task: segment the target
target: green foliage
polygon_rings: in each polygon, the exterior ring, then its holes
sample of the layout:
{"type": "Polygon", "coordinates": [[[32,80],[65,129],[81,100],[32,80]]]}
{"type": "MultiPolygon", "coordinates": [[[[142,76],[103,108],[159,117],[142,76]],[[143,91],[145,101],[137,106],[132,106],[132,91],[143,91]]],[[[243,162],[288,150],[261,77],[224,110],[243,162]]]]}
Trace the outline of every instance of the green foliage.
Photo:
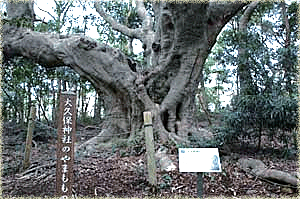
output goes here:
{"type": "Polygon", "coordinates": [[[80,123],[87,125],[95,125],[94,120],[95,119],[91,116],[89,116],[85,114],[81,114],[80,117],[80,123]]]}
{"type": "MultiPolygon", "coordinates": [[[[105,12],[110,13],[110,17],[111,15],[116,21],[129,27],[130,28],[135,28],[139,25],[135,22],[138,20],[136,11],[132,8],[132,5],[126,2],[120,1],[105,1],[107,2],[102,2],[102,4],[105,10],[105,12]]],[[[118,32],[113,30],[109,24],[105,21],[100,21],[100,25],[97,25],[98,32],[100,36],[99,40],[102,42],[112,45],[113,47],[117,47],[120,48],[126,55],[128,48],[128,37],[118,32]]]]}
{"type": "Polygon", "coordinates": [[[6,24],[13,25],[13,26],[27,28],[31,28],[29,29],[33,28],[33,24],[32,19],[24,18],[16,18],[9,20],[7,19],[3,19],[5,25],[6,24]]]}
{"type": "Polygon", "coordinates": [[[114,154],[116,152],[117,146],[116,144],[112,144],[112,154],[114,154]]]}
{"type": "Polygon", "coordinates": [[[142,134],[144,133],[143,130],[140,132],[136,132],[131,135],[128,139],[124,139],[116,138],[113,144],[112,145],[112,153],[114,153],[119,150],[120,156],[124,157],[125,156],[137,156],[142,154],[146,151],[145,144],[145,140],[144,136],[139,135],[142,133],[142,134]]]}
{"type": "MultiPolygon", "coordinates": [[[[67,21],[72,27],[72,22],[74,19],[68,15],[68,11],[70,11],[75,6],[73,1],[54,1],[56,6],[51,8],[53,9],[55,14],[53,15],[48,12],[47,12],[50,16],[52,19],[47,22],[43,21],[35,26],[35,30],[37,31],[46,32],[53,32],[60,33],[64,32],[62,30],[65,25],[66,27],[67,21]]],[[[71,28],[67,29],[68,30],[71,28]]]]}
{"type": "MultiPolygon", "coordinates": [[[[128,36],[121,33],[112,29],[112,28],[106,21],[100,20],[97,24],[97,30],[99,34],[100,38],[97,40],[103,43],[110,45],[115,48],[118,48],[129,57],[140,65],[144,65],[144,58],[142,53],[138,54],[134,54],[134,53],[130,51],[130,46],[132,45],[133,39],[128,37],[128,36]]],[[[106,1],[101,3],[105,11],[119,23],[133,29],[142,27],[142,22],[138,15],[135,7],[133,7],[132,1],[127,2],[125,1],[106,1]]],[[[145,2],[146,7],[147,11],[152,9],[149,3],[145,2]]]]}
{"type": "MultiPolygon", "coordinates": [[[[207,59],[204,65],[203,76],[201,87],[198,91],[197,93],[203,96],[203,99],[205,99],[206,106],[208,106],[212,104],[215,105],[215,112],[217,112],[221,110],[221,95],[226,91],[225,86],[225,84],[230,84],[234,83],[229,79],[232,75],[230,70],[224,65],[218,65],[218,61],[219,57],[217,55],[223,52],[225,46],[224,46],[219,42],[213,47],[212,52],[207,59]],[[215,80],[216,86],[210,87],[205,86],[214,83],[215,80]]],[[[203,111],[201,106],[199,104],[199,110],[203,111]]]]}
{"type": "Polygon", "coordinates": [[[165,174],[161,176],[161,178],[163,182],[162,181],[159,185],[160,189],[162,189],[170,187],[172,182],[172,178],[169,174],[165,174]]]}
{"type": "MultiPolygon", "coordinates": [[[[3,99],[3,110],[4,120],[13,120],[22,123],[29,114],[29,109],[32,104],[35,103],[43,97],[49,95],[49,83],[44,79],[47,79],[47,71],[43,68],[36,64],[32,64],[29,60],[18,58],[10,61],[3,64],[3,91],[2,95],[3,99]],[[33,96],[35,99],[34,101],[33,96]]],[[[50,101],[46,99],[41,104],[43,107],[47,107],[50,101]]]]}
{"type": "Polygon", "coordinates": [[[188,147],[203,148],[201,147],[208,148],[214,148],[219,146],[223,143],[218,139],[210,139],[203,137],[196,136],[192,135],[193,136],[189,136],[190,144],[190,146],[188,147]]]}
{"type": "Polygon", "coordinates": [[[225,113],[224,119],[226,126],[219,130],[224,133],[218,138],[225,142],[229,143],[236,139],[240,136],[249,137],[251,133],[249,130],[253,130],[252,132],[252,136],[259,137],[261,132],[263,129],[267,131],[269,137],[272,137],[274,133],[279,130],[286,131],[291,131],[297,127],[298,114],[297,109],[297,96],[288,97],[290,96],[275,96],[255,95],[253,96],[241,96],[233,100],[233,109],[225,113]]]}
{"type": "Polygon", "coordinates": [[[179,143],[181,144],[176,144],[176,149],[181,148],[187,148],[187,145],[183,143],[179,143]]]}
{"type": "MultiPolygon", "coordinates": [[[[268,78],[272,78],[271,74],[275,75],[272,66],[271,58],[275,56],[274,52],[270,51],[270,50],[264,43],[261,39],[261,35],[255,32],[249,32],[246,34],[237,32],[233,30],[229,30],[224,33],[220,39],[224,46],[229,46],[223,50],[225,51],[219,52],[216,56],[220,63],[224,66],[228,65],[241,67],[243,66],[247,67],[247,70],[249,74],[249,78],[247,80],[247,84],[248,88],[243,88],[250,90],[252,94],[259,92],[259,89],[263,89],[265,84],[268,80],[268,78]],[[244,52],[243,57],[239,57],[238,49],[245,49],[245,54],[244,52]]],[[[238,69],[235,69],[231,71],[236,75],[238,75],[237,73],[238,69]]]]}
{"type": "Polygon", "coordinates": [[[298,88],[297,81],[298,76],[297,63],[297,56],[298,48],[294,45],[290,45],[289,47],[281,48],[277,49],[277,53],[278,59],[277,57],[278,62],[275,66],[276,68],[281,69],[280,76],[282,78],[278,78],[278,83],[276,84],[280,84],[284,86],[280,90],[280,94],[286,93],[290,94],[295,93],[297,93],[297,86],[298,88]]]}
{"type": "Polygon", "coordinates": [[[50,20],[46,23],[39,23],[35,25],[34,30],[34,31],[41,32],[55,32],[56,25],[54,21],[52,20],[50,20]]]}
{"type": "MultiPolygon", "coordinates": [[[[130,155],[140,155],[146,151],[145,142],[145,137],[140,135],[138,134],[134,134],[133,137],[132,135],[128,141],[128,151],[130,151],[130,155]]],[[[141,133],[142,135],[144,134],[144,130],[142,130],[141,133]]]]}
{"type": "MultiPolygon", "coordinates": [[[[238,137],[241,136],[251,138],[260,138],[262,131],[268,132],[268,136],[272,138],[275,131],[279,132],[291,131],[296,128],[298,115],[297,110],[298,108],[297,103],[298,99],[297,90],[297,55],[298,49],[296,45],[297,38],[295,37],[298,25],[295,23],[296,9],[297,2],[286,5],[291,34],[291,39],[289,45],[286,45],[286,29],[285,22],[282,18],[281,3],[267,3],[259,4],[252,16],[248,24],[247,33],[239,32],[237,26],[240,16],[235,17],[228,28],[219,37],[218,44],[223,50],[214,52],[214,56],[220,65],[226,67],[230,66],[235,68],[230,71],[232,75],[236,77],[239,83],[236,96],[231,99],[231,108],[226,110],[224,114],[224,126],[214,129],[218,134],[217,140],[221,143],[231,143],[237,141],[238,137]],[[246,79],[243,86],[238,71],[242,69],[247,72],[246,79]],[[279,46],[275,50],[271,44],[279,46]],[[241,48],[244,52],[240,53],[241,48]],[[277,17],[277,21],[273,20],[277,17]]],[[[285,139],[282,132],[282,137],[283,143],[285,139]]]]}
{"type": "Polygon", "coordinates": [[[141,27],[142,23],[142,22],[139,18],[136,10],[135,7],[132,6],[132,1],[129,1],[128,3],[125,1],[107,1],[102,3],[104,7],[106,12],[110,13],[110,15],[114,17],[118,22],[127,26],[130,28],[137,28],[141,27]]]}
{"type": "MultiPolygon", "coordinates": [[[[216,60],[219,60],[219,64],[226,66],[233,66],[246,67],[248,75],[246,81],[247,88],[239,88],[244,89],[246,94],[257,94],[263,92],[271,92],[271,85],[275,82],[278,86],[281,82],[286,84],[286,90],[290,93],[295,92],[296,67],[297,63],[296,58],[297,47],[293,44],[296,40],[293,35],[296,34],[296,29],[297,25],[291,21],[290,25],[291,33],[291,46],[282,46],[285,40],[285,26],[281,23],[272,21],[268,18],[280,16],[278,20],[282,21],[279,10],[279,5],[264,3],[259,6],[249,22],[248,26],[248,30],[246,33],[240,32],[233,26],[225,30],[219,38],[218,43],[225,50],[215,53],[216,60]],[[275,51],[269,44],[273,44],[282,45],[275,51]],[[244,50],[242,57],[238,52],[239,48],[244,50]]],[[[293,8],[295,6],[293,2],[288,8],[288,15],[292,18],[296,14],[293,8]]],[[[238,68],[231,71],[237,76],[238,68]]]]}

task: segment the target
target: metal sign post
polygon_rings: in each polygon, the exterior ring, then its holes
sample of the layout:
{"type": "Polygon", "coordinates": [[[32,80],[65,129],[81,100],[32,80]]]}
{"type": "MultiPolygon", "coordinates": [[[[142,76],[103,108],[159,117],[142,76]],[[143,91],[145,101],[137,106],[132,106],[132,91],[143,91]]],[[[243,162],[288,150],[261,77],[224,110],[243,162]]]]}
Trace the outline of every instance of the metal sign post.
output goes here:
{"type": "Polygon", "coordinates": [[[221,166],[219,157],[218,148],[179,148],[179,171],[182,172],[197,172],[197,195],[199,198],[203,198],[203,172],[221,172],[221,166]]]}
{"type": "Polygon", "coordinates": [[[201,172],[197,172],[197,194],[198,198],[202,198],[201,199],[203,198],[203,173],[201,172]]]}
{"type": "Polygon", "coordinates": [[[60,98],[60,102],[58,122],[57,148],[56,157],[57,155],[56,170],[56,195],[62,199],[66,199],[72,196],[73,173],[74,155],[74,150],[76,127],[76,94],[72,92],[62,92],[60,98]]]}

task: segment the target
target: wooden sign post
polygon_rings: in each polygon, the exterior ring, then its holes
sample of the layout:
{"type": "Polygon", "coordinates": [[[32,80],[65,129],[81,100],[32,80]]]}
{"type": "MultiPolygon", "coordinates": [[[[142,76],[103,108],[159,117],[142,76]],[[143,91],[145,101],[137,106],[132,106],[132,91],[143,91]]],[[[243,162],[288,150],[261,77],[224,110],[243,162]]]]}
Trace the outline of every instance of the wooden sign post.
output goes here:
{"type": "Polygon", "coordinates": [[[154,140],[153,136],[152,117],[151,112],[144,112],[144,118],[145,136],[146,148],[147,160],[148,178],[149,183],[153,186],[155,187],[157,186],[156,167],[155,159],[154,154],[154,140]]]}
{"type": "Polygon", "coordinates": [[[30,164],[31,149],[32,145],[32,137],[34,129],[36,114],[36,108],[34,104],[31,108],[30,115],[28,123],[28,128],[26,140],[25,152],[23,164],[23,170],[27,170],[25,169],[29,168],[30,164]]]}
{"type": "Polygon", "coordinates": [[[73,173],[74,155],[74,150],[76,127],[76,97],[75,93],[69,92],[62,92],[60,98],[60,102],[58,122],[58,129],[56,154],[57,158],[56,167],[56,195],[62,199],[66,199],[72,196],[73,173]]]}

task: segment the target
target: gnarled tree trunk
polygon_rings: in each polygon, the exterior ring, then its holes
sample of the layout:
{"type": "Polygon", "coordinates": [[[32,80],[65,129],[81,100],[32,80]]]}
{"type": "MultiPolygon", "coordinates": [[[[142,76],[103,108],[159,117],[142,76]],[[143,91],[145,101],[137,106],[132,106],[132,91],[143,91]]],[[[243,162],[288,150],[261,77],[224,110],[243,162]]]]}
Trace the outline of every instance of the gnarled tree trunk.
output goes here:
{"type": "Polygon", "coordinates": [[[175,4],[162,1],[153,3],[156,20],[154,25],[142,2],[136,1],[138,16],[143,20],[143,28],[131,29],[117,22],[102,10],[100,3],[95,3],[96,10],[113,28],[132,38],[140,39],[144,44],[147,63],[147,71],[141,72],[136,72],[132,68],[132,62],[120,50],[109,47],[85,37],[77,35],[64,36],[56,34],[40,33],[6,23],[3,27],[3,45],[4,55],[6,60],[15,56],[21,56],[29,58],[46,67],[69,66],[91,82],[97,91],[105,93],[108,99],[106,104],[110,119],[106,126],[108,130],[115,134],[131,131],[142,128],[143,122],[143,111],[152,111],[154,128],[159,130],[162,141],[166,141],[170,138],[177,142],[185,142],[188,135],[199,134],[194,121],[195,103],[195,91],[199,84],[203,65],[221,30],[224,26],[245,4],[240,2],[226,3],[219,3],[215,2],[195,4],[175,4]]]}

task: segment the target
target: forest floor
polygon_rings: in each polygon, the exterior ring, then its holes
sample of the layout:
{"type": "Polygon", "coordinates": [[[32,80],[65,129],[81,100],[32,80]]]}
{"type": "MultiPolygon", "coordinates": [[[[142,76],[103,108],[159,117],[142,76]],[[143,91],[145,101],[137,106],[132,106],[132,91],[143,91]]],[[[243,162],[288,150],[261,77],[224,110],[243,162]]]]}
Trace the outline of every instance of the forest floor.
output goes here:
{"type": "MultiPolygon", "coordinates": [[[[176,170],[168,172],[158,171],[157,175],[158,183],[158,188],[155,194],[149,187],[143,169],[145,157],[145,153],[141,153],[136,156],[123,154],[121,150],[109,148],[107,149],[101,149],[88,156],[82,156],[75,158],[74,167],[74,182],[73,187],[74,191],[78,197],[118,197],[122,198],[127,197],[134,197],[138,198],[151,197],[197,197],[197,177],[195,173],[181,173],[178,171],[178,155],[176,149],[170,151],[170,156],[177,168],[176,170]]],[[[238,163],[238,158],[253,158],[261,160],[267,167],[291,173],[298,171],[297,159],[296,155],[286,158],[281,158],[267,152],[262,152],[254,153],[252,149],[247,149],[236,146],[232,146],[229,154],[220,154],[222,168],[222,172],[218,173],[205,173],[203,177],[203,194],[204,198],[221,196],[233,198],[252,197],[288,198],[293,197],[297,198],[298,192],[296,189],[278,184],[267,182],[240,169],[238,163]]],[[[19,179],[18,174],[22,162],[25,139],[23,130],[16,128],[5,128],[2,137],[3,146],[2,157],[3,162],[2,177],[2,195],[4,198],[21,196],[38,197],[54,197],[55,191],[55,167],[49,170],[47,176],[41,178],[42,173],[37,173],[29,178],[25,178],[19,179]]],[[[55,139],[51,139],[38,141],[38,137],[34,137],[36,140],[32,150],[32,163],[31,168],[55,162],[55,139]]],[[[86,133],[78,139],[82,142],[96,135],[96,131],[92,130],[84,133],[86,133]]],[[[84,129],[79,127],[77,137],[83,133],[84,129]]]]}

